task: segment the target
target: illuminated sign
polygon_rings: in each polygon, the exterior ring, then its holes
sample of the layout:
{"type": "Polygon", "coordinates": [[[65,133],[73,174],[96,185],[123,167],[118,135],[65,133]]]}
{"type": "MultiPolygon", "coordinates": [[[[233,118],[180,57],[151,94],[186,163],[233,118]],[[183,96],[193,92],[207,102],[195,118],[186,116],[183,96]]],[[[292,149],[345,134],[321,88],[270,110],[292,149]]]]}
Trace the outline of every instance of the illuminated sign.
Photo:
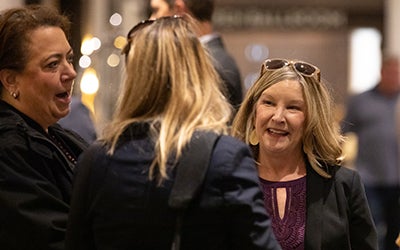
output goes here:
{"type": "Polygon", "coordinates": [[[343,11],[324,8],[297,8],[281,9],[259,8],[250,7],[252,8],[221,8],[216,10],[213,17],[213,21],[216,27],[225,29],[238,28],[254,28],[258,29],[265,28],[292,29],[339,29],[347,26],[348,20],[347,14],[343,11]]]}

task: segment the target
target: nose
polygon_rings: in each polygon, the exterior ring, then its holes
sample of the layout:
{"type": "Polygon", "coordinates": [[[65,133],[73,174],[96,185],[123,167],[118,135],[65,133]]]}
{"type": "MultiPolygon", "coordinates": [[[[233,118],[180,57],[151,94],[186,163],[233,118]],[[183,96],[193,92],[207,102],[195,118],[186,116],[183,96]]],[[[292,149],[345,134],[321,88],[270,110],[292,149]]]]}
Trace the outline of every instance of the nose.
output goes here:
{"type": "Polygon", "coordinates": [[[277,109],[276,107],[274,114],[273,112],[272,121],[280,123],[284,121],[284,109],[279,107],[277,109]]]}
{"type": "Polygon", "coordinates": [[[61,78],[62,81],[74,80],[76,78],[77,74],[72,63],[68,62],[66,62],[61,78]]]}

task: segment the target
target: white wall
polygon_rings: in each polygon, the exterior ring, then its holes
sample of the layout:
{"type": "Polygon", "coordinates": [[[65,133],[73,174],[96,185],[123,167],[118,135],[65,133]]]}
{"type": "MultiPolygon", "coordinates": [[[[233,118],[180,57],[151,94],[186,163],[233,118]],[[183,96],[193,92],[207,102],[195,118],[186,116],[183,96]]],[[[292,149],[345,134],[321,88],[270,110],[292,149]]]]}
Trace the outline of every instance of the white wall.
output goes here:
{"type": "Polygon", "coordinates": [[[25,1],[23,0],[1,0],[0,5],[0,10],[6,9],[8,8],[17,7],[23,5],[25,1]]]}
{"type": "Polygon", "coordinates": [[[400,56],[400,32],[398,32],[399,27],[400,23],[400,1],[398,0],[385,0],[385,19],[384,21],[386,37],[385,36],[386,41],[386,45],[387,53],[395,55],[400,56]]]}

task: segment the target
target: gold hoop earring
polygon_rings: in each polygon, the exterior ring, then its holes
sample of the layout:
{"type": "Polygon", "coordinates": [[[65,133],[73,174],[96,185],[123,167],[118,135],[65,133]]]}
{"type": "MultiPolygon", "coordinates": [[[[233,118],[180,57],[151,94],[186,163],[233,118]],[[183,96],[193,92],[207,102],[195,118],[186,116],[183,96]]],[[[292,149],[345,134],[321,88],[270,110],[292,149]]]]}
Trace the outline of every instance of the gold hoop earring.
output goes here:
{"type": "Polygon", "coordinates": [[[255,130],[256,129],[252,130],[249,137],[249,141],[251,145],[255,146],[259,144],[259,141],[255,130]]]}

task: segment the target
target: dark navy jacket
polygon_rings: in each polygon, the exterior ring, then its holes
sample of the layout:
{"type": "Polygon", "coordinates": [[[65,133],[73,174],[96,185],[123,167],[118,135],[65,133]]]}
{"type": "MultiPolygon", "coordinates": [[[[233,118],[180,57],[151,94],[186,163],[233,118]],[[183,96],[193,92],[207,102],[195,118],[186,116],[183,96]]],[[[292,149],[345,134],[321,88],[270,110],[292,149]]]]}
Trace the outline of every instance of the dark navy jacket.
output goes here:
{"type": "MultiPolygon", "coordinates": [[[[155,181],[149,181],[149,167],[154,157],[154,146],[145,132],[132,128],[112,156],[106,154],[106,148],[97,144],[92,155],[85,153],[78,163],[76,178],[74,184],[66,242],[68,250],[93,249],[103,250],[152,249],[170,249],[175,228],[176,214],[168,205],[168,199],[174,179],[174,173],[170,172],[171,178],[163,182],[159,187],[155,181]],[[91,164],[85,165],[80,164],[89,157],[91,164]]],[[[271,225],[264,206],[256,168],[248,146],[232,137],[221,136],[214,149],[204,185],[197,200],[192,204],[183,220],[181,249],[195,250],[228,249],[281,249],[273,235],[271,225]]]]}

